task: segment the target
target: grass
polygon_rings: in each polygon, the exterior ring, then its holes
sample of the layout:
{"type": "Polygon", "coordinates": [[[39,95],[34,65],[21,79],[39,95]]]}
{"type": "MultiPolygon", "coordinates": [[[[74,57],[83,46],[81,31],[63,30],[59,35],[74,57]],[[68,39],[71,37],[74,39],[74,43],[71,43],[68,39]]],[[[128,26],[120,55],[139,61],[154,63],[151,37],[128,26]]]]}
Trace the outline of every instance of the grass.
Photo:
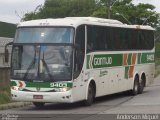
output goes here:
{"type": "Polygon", "coordinates": [[[158,38],[159,38],[159,39],[156,40],[155,43],[155,64],[156,68],[155,73],[155,77],[157,77],[160,73],[160,40],[159,36],[160,35],[160,31],[156,31],[155,34],[155,38],[158,38]]]}
{"type": "Polygon", "coordinates": [[[160,67],[158,66],[156,66],[155,69],[155,77],[154,75],[155,79],[160,73],[160,67]]]}
{"type": "MultiPolygon", "coordinates": [[[[16,29],[16,25],[14,24],[2,22],[0,22],[0,37],[6,37],[13,38],[15,34],[16,29]]],[[[2,87],[4,88],[0,87],[0,104],[3,104],[11,102],[10,91],[10,87],[9,86],[7,87],[2,87]]]]}
{"type": "Polygon", "coordinates": [[[0,89],[0,105],[3,104],[5,104],[11,102],[10,91],[10,87],[8,86],[9,87],[1,88],[0,89]]]}

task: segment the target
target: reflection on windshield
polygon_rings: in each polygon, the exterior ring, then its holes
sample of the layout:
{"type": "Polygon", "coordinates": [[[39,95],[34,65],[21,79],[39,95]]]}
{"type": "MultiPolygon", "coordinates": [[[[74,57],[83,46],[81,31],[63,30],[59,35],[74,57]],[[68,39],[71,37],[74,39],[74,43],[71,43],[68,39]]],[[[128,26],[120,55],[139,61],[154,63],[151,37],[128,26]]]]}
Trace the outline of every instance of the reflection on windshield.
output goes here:
{"type": "Polygon", "coordinates": [[[56,27],[54,28],[19,28],[17,31],[16,36],[15,43],[72,43],[73,41],[73,28],[60,28],[56,27]]]}
{"type": "Polygon", "coordinates": [[[36,46],[26,45],[22,46],[18,45],[13,47],[12,65],[11,76],[15,79],[27,80],[31,80],[50,81],[69,80],[71,80],[72,70],[72,47],[70,46],[42,46],[38,45],[36,46]]]}

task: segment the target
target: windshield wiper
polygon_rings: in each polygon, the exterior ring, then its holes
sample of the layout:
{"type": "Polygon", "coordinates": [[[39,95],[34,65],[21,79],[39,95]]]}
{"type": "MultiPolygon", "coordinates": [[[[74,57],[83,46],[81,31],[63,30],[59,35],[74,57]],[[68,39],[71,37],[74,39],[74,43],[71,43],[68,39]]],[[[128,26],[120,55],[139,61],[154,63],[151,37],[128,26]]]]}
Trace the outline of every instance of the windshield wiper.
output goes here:
{"type": "Polygon", "coordinates": [[[41,61],[42,59],[42,63],[45,67],[47,72],[51,82],[53,78],[53,75],[51,74],[47,64],[45,61],[44,54],[44,52],[46,48],[45,46],[41,46],[40,49],[40,53],[42,51],[43,52],[42,56],[43,54],[41,61]]]}
{"type": "Polygon", "coordinates": [[[44,59],[43,57],[42,62],[45,67],[48,74],[50,78],[50,80],[51,82],[53,78],[54,79],[52,74],[51,74],[49,69],[44,59]]]}
{"type": "MultiPolygon", "coordinates": [[[[66,48],[61,48],[60,53],[61,56],[65,62],[64,64],[67,66],[69,66],[69,58],[68,53],[66,48]]],[[[64,45],[64,47],[65,47],[65,46],[64,45]]]]}
{"type": "Polygon", "coordinates": [[[35,65],[36,61],[36,49],[34,45],[34,57],[32,61],[27,69],[26,73],[24,75],[23,79],[24,81],[27,77],[31,68],[35,65]]]}

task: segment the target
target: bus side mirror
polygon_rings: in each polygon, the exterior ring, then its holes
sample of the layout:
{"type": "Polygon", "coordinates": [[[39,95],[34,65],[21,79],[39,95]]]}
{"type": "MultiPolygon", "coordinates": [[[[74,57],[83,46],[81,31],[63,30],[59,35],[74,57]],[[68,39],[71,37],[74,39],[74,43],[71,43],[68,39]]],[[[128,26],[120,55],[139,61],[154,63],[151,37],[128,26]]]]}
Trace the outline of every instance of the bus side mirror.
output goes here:
{"type": "Polygon", "coordinates": [[[5,45],[5,51],[4,49],[5,55],[4,54],[5,58],[5,62],[8,63],[9,61],[9,51],[7,47],[8,47],[8,46],[13,44],[13,42],[11,42],[5,45]]]}

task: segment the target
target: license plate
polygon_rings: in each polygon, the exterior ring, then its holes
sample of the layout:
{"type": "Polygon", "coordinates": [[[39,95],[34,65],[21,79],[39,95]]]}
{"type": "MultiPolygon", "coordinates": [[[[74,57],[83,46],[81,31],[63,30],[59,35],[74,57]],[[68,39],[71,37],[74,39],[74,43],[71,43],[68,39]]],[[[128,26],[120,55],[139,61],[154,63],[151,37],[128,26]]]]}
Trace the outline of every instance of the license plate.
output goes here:
{"type": "Polygon", "coordinates": [[[43,95],[33,95],[33,99],[43,99],[43,95]]]}

